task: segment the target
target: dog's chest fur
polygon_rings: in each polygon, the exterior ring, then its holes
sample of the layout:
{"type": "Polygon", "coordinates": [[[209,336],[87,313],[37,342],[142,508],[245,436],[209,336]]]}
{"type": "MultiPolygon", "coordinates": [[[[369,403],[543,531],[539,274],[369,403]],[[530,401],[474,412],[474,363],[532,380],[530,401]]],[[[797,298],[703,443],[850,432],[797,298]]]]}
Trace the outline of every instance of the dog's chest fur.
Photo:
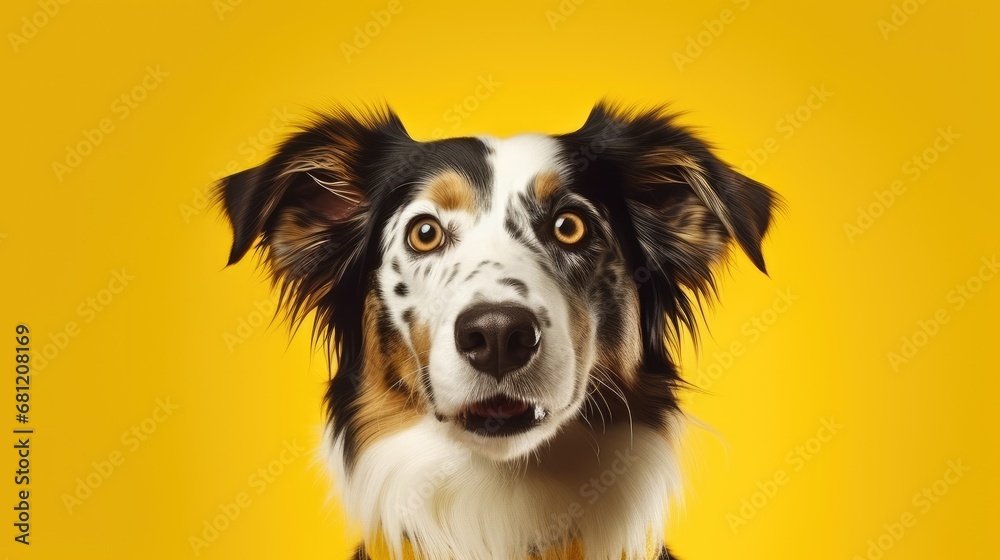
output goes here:
{"type": "Polygon", "coordinates": [[[673,437],[640,425],[610,425],[606,433],[590,433],[582,426],[571,426],[547,448],[517,464],[498,464],[471,453],[447,438],[437,423],[429,419],[380,441],[359,457],[349,477],[345,472],[341,453],[336,443],[328,453],[344,504],[352,518],[361,522],[367,543],[382,539],[401,560],[404,540],[414,544],[427,560],[520,558],[565,546],[567,536],[578,542],[587,560],[608,558],[645,559],[650,540],[659,552],[662,547],[667,500],[680,488],[679,471],[673,437]]]}

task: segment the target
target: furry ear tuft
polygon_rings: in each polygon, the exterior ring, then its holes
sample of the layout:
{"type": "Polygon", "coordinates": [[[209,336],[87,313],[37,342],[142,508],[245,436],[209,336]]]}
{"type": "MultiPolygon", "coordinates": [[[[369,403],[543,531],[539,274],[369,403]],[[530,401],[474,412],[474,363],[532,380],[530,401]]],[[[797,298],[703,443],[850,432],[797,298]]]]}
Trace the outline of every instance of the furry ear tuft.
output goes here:
{"type": "Polygon", "coordinates": [[[715,296],[714,266],[726,258],[730,244],[736,243],[760,271],[766,271],[761,246],[775,210],[781,204],[776,193],[736,171],[713,154],[711,147],[662,108],[637,111],[601,104],[596,106],[581,129],[561,137],[568,147],[566,156],[576,173],[576,180],[591,197],[601,202],[633,236],[628,256],[634,267],[650,269],[649,280],[639,284],[648,359],[669,362],[662,338],[666,332],[675,341],[682,323],[696,338],[697,301],[715,296]],[[694,301],[683,288],[693,292],[694,301]]]}
{"type": "Polygon", "coordinates": [[[216,187],[216,195],[223,208],[233,230],[233,240],[227,265],[232,265],[241,260],[251,247],[264,228],[261,222],[263,202],[255,200],[265,194],[262,185],[266,182],[261,176],[265,170],[261,167],[255,167],[232,175],[221,180],[216,187]]]}
{"type": "MultiPolygon", "coordinates": [[[[770,224],[772,213],[781,205],[778,196],[764,185],[743,175],[716,157],[708,143],[700,139],[689,129],[676,123],[677,115],[669,113],[662,107],[644,111],[632,111],[600,103],[594,108],[582,129],[575,134],[597,135],[607,145],[601,156],[617,161],[626,182],[626,197],[641,201],[667,214],[690,213],[701,214],[701,210],[680,210],[668,208],[675,205],[702,206],[723,226],[726,236],[736,241],[759,270],[766,271],[761,249],[763,238],[770,224]]],[[[714,229],[707,221],[689,222],[686,234],[694,239],[714,229]]]]}
{"type": "Polygon", "coordinates": [[[387,143],[410,141],[400,121],[390,110],[358,116],[344,111],[316,117],[305,127],[283,142],[276,154],[260,166],[237,173],[218,182],[216,195],[232,227],[233,241],[228,261],[230,266],[242,259],[257,242],[274,283],[280,286],[282,306],[296,325],[311,311],[318,310],[316,326],[328,336],[334,331],[339,315],[335,307],[351,307],[350,298],[339,298],[335,292],[358,290],[363,267],[361,256],[373,234],[368,220],[373,186],[366,174],[367,167],[387,143]]]}

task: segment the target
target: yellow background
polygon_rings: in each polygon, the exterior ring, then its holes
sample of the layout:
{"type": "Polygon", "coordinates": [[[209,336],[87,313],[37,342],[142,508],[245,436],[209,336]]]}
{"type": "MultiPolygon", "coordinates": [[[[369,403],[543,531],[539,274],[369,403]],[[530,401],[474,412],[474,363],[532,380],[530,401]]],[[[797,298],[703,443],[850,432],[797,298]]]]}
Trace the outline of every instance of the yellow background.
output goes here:
{"type": "Polygon", "coordinates": [[[260,322],[272,294],[249,262],[224,270],[230,232],[203,196],[213,176],[261,162],[287,124],[275,114],[303,115],[309,107],[389,102],[415,137],[573,131],[600,97],[647,104],[669,101],[718,145],[722,156],[780,192],[789,204],[764,247],[771,277],[757,273],[742,254],[722,282],[722,303],[710,312],[700,355],[689,347],[681,357],[689,380],[703,374],[709,393],[687,395],[688,410],[718,432],[693,429],[687,458],[689,481],[685,507],[672,515],[669,540],[683,558],[876,558],[869,542],[882,538],[884,559],[997,558],[997,321],[999,280],[976,280],[981,264],[998,253],[996,162],[997,7],[989,3],[887,0],[872,2],[613,2],[605,0],[432,3],[406,0],[386,24],[371,23],[388,2],[243,2],[226,11],[220,2],[71,2],[44,18],[45,0],[3,3],[4,186],[0,217],[0,328],[8,362],[0,421],[14,429],[14,325],[31,326],[35,356],[53,357],[32,376],[31,546],[14,544],[13,436],[0,449],[0,553],[11,558],[193,558],[190,538],[242,492],[252,501],[200,554],[199,558],[346,558],[357,538],[336,503],[327,501],[329,482],[312,452],[318,441],[325,365],[302,332],[288,344],[285,327],[260,322]],[[946,318],[906,364],[894,368],[888,357],[943,308],[946,318]],[[114,126],[72,170],[59,175],[52,167],[104,120],[114,126]],[[88,476],[101,484],[70,512],[64,502],[88,476]],[[844,224],[858,224],[860,207],[876,215],[860,235],[848,236],[844,224]],[[925,509],[912,496],[936,484],[943,497],[925,509]],[[875,196],[899,180],[905,190],[886,206],[875,196]],[[950,460],[970,468],[960,479],[943,482],[950,460]],[[117,451],[124,460],[106,478],[95,473],[117,451]],[[135,448],[126,434],[133,426],[152,432],[135,448]],[[890,528],[908,513],[916,524],[894,537],[890,528]],[[125,112],[120,98],[136,89],[142,100],[125,112]],[[959,283],[979,289],[971,299],[951,293],[959,283]],[[114,271],[134,277],[115,295],[114,271]],[[912,157],[935,159],[915,177],[912,157]],[[56,346],[69,321],[78,325],[61,349],[56,346]],[[791,305],[775,304],[778,290],[796,297],[791,305]],[[28,39],[24,18],[43,22],[28,39]],[[802,465],[792,459],[800,445],[811,458],[802,465]],[[157,398],[178,407],[164,419],[157,398]],[[941,128],[955,137],[933,149],[941,128]],[[343,46],[356,41],[364,47],[348,58],[343,46]],[[822,421],[843,425],[831,439],[822,421]],[[262,484],[258,469],[281,473],[262,484]],[[148,67],[168,75],[145,80],[148,67]],[[785,483],[763,495],[776,476],[785,483]],[[756,336],[754,319],[769,327],[756,336]],[[800,125],[789,133],[787,113],[800,125]],[[355,38],[368,25],[374,36],[355,38]],[[102,310],[87,312],[90,297],[102,310]]]}

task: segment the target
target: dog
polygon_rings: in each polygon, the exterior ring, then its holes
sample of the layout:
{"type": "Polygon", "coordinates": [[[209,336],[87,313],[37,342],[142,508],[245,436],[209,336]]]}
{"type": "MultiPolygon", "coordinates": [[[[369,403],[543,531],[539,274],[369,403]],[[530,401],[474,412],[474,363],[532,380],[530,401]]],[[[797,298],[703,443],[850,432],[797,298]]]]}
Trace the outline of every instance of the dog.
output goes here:
{"type": "Polygon", "coordinates": [[[216,193],[234,232],[228,264],[239,262],[255,245],[280,295],[282,308],[296,327],[312,313],[314,339],[328,349],[336,368],[326,391],[326,455],[343,505],[365,533],[354,559],[503,560],[536,559],[667,559],[664,532],[668,503],[681,487],[678,444],[684,421],[677,395],[685,386],[672,355],[683,332],[695,335],[702,302],[714,299],[717,271],[737,245],[766,274],[761,245],[780,202],[779,195],[718,159],[709,145],[664,108],[632,109],[603,102],[596,105],[580,129],[566,134],[413,140],[391,109],[335,110],[315,115],[264,163],[221,180],[216,193]]]}

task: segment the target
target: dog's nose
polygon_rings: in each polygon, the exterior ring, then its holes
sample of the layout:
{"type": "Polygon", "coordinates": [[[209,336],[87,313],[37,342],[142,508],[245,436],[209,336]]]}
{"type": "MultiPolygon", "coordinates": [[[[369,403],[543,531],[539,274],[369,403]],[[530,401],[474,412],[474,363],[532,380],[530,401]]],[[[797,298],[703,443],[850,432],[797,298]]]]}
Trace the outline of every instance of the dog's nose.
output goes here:
{"type": "Polygon", "coordinates": [[[538,349],[541,334],[538,321],[534,313],[523,306],[511,304],[478,304],[468,308],[459,314],[455,326],[455,340],[459,353],[464,355],[471,365],[479,371],[500,380],[509,373],[527,364],[538,349]]]}

